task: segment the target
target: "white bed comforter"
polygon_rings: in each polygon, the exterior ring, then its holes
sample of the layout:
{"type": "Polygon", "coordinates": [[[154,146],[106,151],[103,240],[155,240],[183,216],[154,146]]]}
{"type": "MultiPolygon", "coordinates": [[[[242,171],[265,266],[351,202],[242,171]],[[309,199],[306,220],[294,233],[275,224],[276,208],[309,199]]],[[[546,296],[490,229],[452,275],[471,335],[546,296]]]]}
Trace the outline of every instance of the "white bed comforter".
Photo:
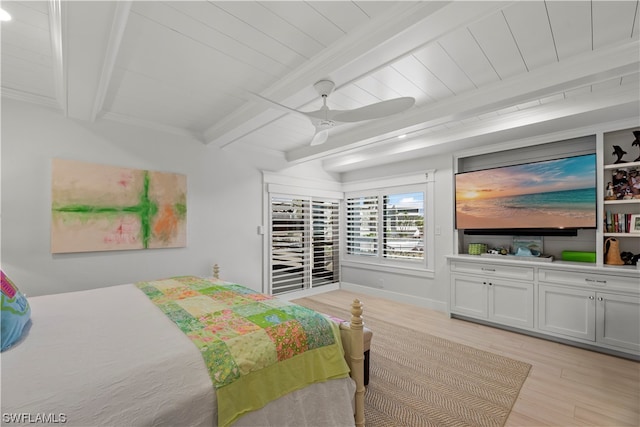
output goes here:
{"type": "MultiPolygon", "coordinates": [[[[218,418],[215,392],[202,358],[197,349],[184,334],[133,285],[121,285],[108,288],[30,298],[32,323],[25,338],[15,346],[0,354],[1,378],[0,405],[4,424],[15,424],[18,419],[29,425],[33,420],[66,421],[65,425],[84,426],[215,426],[218,418]]],[[[239,419],[236,425],[334,425],[353,425],[352,398],[355,388],[350,378],[312,385],[273,402],[264,408],[239,419]]]]}

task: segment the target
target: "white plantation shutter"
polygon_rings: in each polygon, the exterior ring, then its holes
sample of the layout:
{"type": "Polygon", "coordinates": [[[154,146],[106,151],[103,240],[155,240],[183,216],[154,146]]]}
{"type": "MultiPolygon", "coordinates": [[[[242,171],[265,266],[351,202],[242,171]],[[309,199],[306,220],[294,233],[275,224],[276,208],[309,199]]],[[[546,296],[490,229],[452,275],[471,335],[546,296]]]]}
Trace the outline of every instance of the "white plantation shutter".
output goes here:
{"type": "Polygon", "coordinates": [[[361,259],[368,258],[366,262],[386,262],[390,260],[412,263],[422,263],[425,259],[425,192],[423,186],[404,186],[405,191],[398,191],[398,188],[380,189],[373,192],[369,191],[363,194],[355,194],[347,196],[345,206],[345,232],[346,255],[353,260],[356,256],[361,259]]]}
{"type": "Polygon", "coordinates": [[[309,242],[308,225],[309,205],[308,201],[283,197],[272,197],[271,204],[271,238],[272,288],[273,293],[304,289],[305,268],[308,268],[309,251],[305,248],[309,242]]]}
{"type": "Polygon", "coordinates": [[[367,196],[348,198],[346,202],[346,248],[347,254],[367,256],[377,256],[378,250],[378,196],[375,195],[371,196],[367,196]]]}
{"type": "Polygon", "coordinates": [[[334,200],[318,200],[297,196],[271,195],[271,292],[275,294],[311,288],[339,281],[339,202],[334,200]]]}

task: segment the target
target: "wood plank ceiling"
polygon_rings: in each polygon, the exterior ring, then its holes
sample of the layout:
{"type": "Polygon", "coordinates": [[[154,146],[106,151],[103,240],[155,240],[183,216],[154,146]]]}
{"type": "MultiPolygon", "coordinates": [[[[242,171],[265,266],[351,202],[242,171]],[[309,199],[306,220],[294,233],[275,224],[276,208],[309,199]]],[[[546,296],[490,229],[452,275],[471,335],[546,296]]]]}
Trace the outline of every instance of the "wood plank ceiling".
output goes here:
{"type": "Polygon", "coordinates": [[[284,159],[284,166],[321,158],[326,170],[340,172],[457,147],[454,141],[477,140],[496,132],[558,121],[574,125],[591,119],[595,111],[604,119],[638,117],[640,50],[639,38],[640,10],[638,1],[397,2],[363,1],[167,1],[79,2],[51,1],[2,1],[2,5],[14,18],[2,24],[2,96],[50,106],[75,119],[119,121],[185,135],[225,150],[241,150],[284,159]],[[327,98],[331,109],[352,109],[395,97],[414,96],[417,104],[406,112],[381,119],[336,127],[324,145],[308,146],[315,129],[307,119],[255,101],[248,92],[257,93],[289,107],[309,111],[322,106],[312,83],[327,77],[336,83],[336,91],[327,98]]]}

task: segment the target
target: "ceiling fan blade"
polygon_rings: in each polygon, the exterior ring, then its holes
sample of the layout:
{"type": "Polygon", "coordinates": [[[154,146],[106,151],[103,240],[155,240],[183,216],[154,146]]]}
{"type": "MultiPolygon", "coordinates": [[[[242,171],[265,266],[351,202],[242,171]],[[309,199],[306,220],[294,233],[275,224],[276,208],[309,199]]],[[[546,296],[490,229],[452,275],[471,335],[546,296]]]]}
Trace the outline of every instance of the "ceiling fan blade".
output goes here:
{"type": "Polygon", "coordinates": [[[247,92],[253,99],[267,104],[273,108],[275,108],[285,112],[290,113],[297,114],[308,119],[311,117],[303,112],[286,106],[273,101],[258,94],[251,92],[247,92]]]}
{"type": "Polygon", "coordinates": [[[310,144],[311,146],[318,145],[319,145],[325,142],[328,138],[329,131],[330,130],[326,129],[325,130],[321,130],[316,133],[313,138],[310,144]]]}
{"type": "Polygon", "coordinates": [[[402,112],[412,107],[415,103],[415,99],[412,97],[401,97],[380,102],[365,106],[357,109],[340,111],[335,109],[333,112],[333,120],[340,122],[355,122],[380,118],[402,112]]]}

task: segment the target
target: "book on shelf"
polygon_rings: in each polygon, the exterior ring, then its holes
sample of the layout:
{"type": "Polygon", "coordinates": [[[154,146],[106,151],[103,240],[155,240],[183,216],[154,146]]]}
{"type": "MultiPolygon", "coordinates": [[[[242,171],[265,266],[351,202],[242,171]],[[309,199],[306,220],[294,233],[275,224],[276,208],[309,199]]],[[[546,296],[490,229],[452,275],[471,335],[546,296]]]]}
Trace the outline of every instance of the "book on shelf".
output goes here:
{"type": "Polygon", "coordinates": [[[606,232],[611,233],[629,233],[631,230],[631,220],[633,214],[619,213],[615,213],[610,211],[606,211],[605,220],[605,228],[606,232]]]}

